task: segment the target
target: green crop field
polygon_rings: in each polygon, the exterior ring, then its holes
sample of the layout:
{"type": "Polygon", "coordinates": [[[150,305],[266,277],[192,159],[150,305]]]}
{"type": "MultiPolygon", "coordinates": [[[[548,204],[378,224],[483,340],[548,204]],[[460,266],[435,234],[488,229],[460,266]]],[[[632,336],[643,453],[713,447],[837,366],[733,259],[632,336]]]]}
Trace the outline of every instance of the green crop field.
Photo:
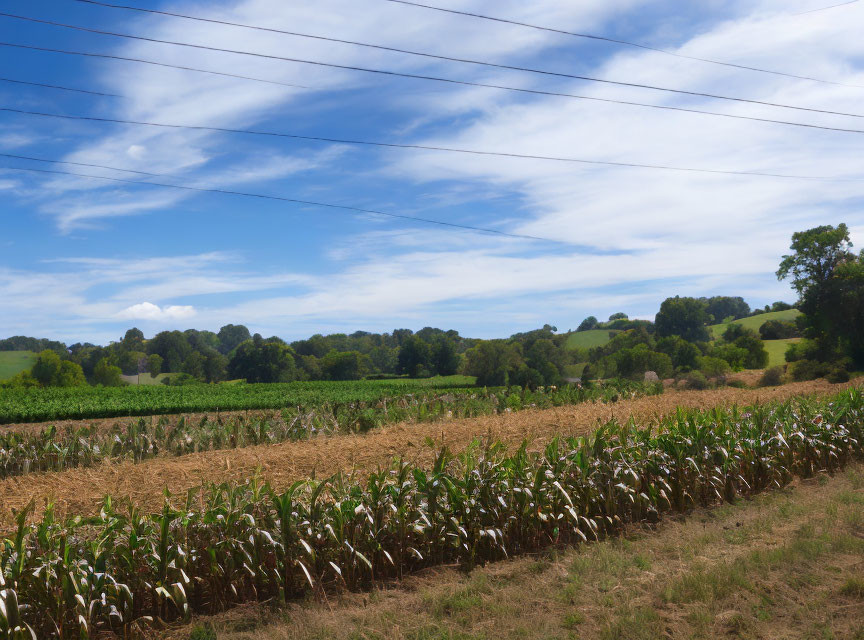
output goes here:
{"type": "Polygon", "coordinates": [[[279,409],[289,407],[347,406],[356,403],[368,403],[387,398],[469,387],[474,384],[474,378],[463,376],[450,376],[418,380],[407,379],[331,382],[318,381],[271,384],[222,383],[213,385],[199,384],[186,386],[144,385],[129,385],[121,387],[91,387],[23,389],[7,389],[0,397],[0,423],[31,422],[53,420],[239,410],[279,409]]]}
{"type": "MultiPolygon", "coordinates": [[[[758,332],[760,326],[769,320],[792,321],[801,313],[796,308],[788,310],[761,314],[744,318],[734,321],[734,324],[739,324],[747,328],[758,332]]],[[[711,333],[714,338],[719,338],[725,329],[726,324],[717,324],[709,327],[711,333]]]]}
{"type": "Polygon", "coordinates": [[[611,339],[609,335],[610,331],[605,329],[592,330],[572,333],[568,336],[567,343],[567,347],[571,349],[584,348],[584,349],[602,346],[608,343],[611,339]]]}
{"type": "Polygon", "coordinates": [[[0,380],[4,380],[9,379],[20,372],[31,368],[35,362],[36,358],[36,354],[30,351],[0,351],[0,380]]]}

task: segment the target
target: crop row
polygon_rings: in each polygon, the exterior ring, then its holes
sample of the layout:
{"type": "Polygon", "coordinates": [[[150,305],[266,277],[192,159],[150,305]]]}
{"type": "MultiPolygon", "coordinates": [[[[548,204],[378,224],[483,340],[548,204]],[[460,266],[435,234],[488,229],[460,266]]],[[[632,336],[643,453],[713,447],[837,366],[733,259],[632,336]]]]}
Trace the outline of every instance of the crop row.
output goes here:
{"type": "Polygon", "coordinates": [[[177,413],[280,409],[292,406],[311,406],[326,403],[343,404],[355,402],[371,402],[384,397],[427,392],[431,389],[465,388],[464,376],[425,380],[402,380],[327,382],[322,381],[266,384],[225,383],[221,384],[178,386],[150,385],[115,387],[60,387],[29,389],[0,389],[0,424],[58,420],[121,417],[177,413]]]}
{"type": "Polygon", "coordinates": [[[37,433],[9,431],[0,432],[0,479],[40,471],[57,471],[96,464],[105,460],[129,459],[138,462],[162,455],[178,456],[208,450],[237,448],[309,438],[315,435],[365,431],[383,424],[409,420],[418,422],[449,417],[469,417],[529,407],[542,408],[593,401],[615,401],[622,395],[630,396],[661,393],[663,385],[613,381],[601,387],[568,386],[539,388],[533,391],[519,388],[454,390],[445,392],[432,390],[393,397],[379,397],[371,401],[356,401],[349,403],[327,402],[313,406],[287,408],[268,416],[249,417],[238,415],[207,417],[194,421],[182,417],[173,425],[164,417],[155,422],[142,418],[104,430],[94,426],[68,427],[61,432],[53,425],[37,433]]]}
{"type": "Polygon", "coordinates": [[[128,638],[155,619],[183,619],[195,612],[215,612],[244,601],[271,600],[282,601],[339,586],[357,589],[428,566],[456,561],[466,568],[551,545],[599,539],[616,532],[628,522],[659,519],[664,512],[679,512],[785,485],[794,477],[834,471],[851,460],[864,457],[864,396],[854,388],[827,400],[801,400],[753,407],[747,410],[680,411],[653,430],[613,422],[588,437],[551,441],[542,453],[529,453],[524,446],[508,456],[498,444],[478,444],[456,458],[442,450],[431,468],[419,468],[400,461],[360,482],[341,474],[324,481],[299,482],[281,493],[254,478],[244,485],[207,486],[176,501],[167,495],[162,512],[146,515],[133,506],[106,499],[100,517],[59,522],[48,509],[40,523],[28,524],[29,509],[17,515],[18,529],[0,550],[0,638],[90,637],[109,631],[128,638]]]}

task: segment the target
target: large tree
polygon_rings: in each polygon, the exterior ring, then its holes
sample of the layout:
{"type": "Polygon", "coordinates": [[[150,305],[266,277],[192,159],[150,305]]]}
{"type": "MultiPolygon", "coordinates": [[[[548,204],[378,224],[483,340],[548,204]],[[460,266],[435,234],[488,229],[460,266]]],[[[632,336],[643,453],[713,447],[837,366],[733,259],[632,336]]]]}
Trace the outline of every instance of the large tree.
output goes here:
{"type": "Polygon", "coordinates": [[[702,342],[710,339],[706,324],[708,320],[707,306],[705,302],[696,298],[676,296],[665,300],[656,316],[655,321],[656,332],[659,337],[673,336],[677,335],[690,342],[702,342]]]}
{"type": "Polygon", "coordinates": [[[853,253],[847,226],[840,223],[836,228],[828,224],[793,234],[790,254],[784,256],[777,273],[779,279],[790,279],[799,296],[799,307],[804,315],[804,335],[813,340],[817,348],[813,356],[825,362],[850,356],[858,365],[864,364],[864,275],[864,253],[858,257],[853,253]]]}
{"type": "Polygon", "coordinates": [[[291,348],[283,344],[265,341],[257,333],[253,338],[239,345],[228,365],[228,375],[233,379],[245,379],[250,383],[262,383],[285,382],[297,379],[297,372],[296,365],[291,348]]]}

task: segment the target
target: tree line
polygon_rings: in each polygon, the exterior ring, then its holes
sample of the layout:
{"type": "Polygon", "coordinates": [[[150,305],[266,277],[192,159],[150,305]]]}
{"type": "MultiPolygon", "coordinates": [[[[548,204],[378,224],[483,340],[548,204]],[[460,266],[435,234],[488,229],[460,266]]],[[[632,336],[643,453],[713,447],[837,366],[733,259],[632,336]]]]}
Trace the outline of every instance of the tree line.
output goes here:
{"type": "Polygon", "coordinates": [[[202,330],[162,331],[148,340],[138,328],[129,329],[121,339],[106,346],[80,342],[67,347],[61,342],[18,336],[0,341],[0,350],[34,350],[40,353],[33,368],[2,384],[6,386],[74,386],[88,383],[109,386],[124,384],[122,376],[173,374],[162,381],[171,384],[210,383],[242,379],[250,383],[313,380],[354,380],[370,377],[405,376],[415,378],[462,373],[476,377],[479,385],[517,385],[527,387],[558,384],[567,379],[570,365],[587,362],[581,379],[620,377],[638,378],[651,371],[661,378],[686,375],[694,387],[732,371],[765,368],[769,358],[762,341],[804,336],[787,350],[788,377],[797,380],[826,376],[836,381],[847,379],[851,369],[864,367],[864,253],[853,254],[846,225],[824,226],[793,234],[790,254],[783,257],[777,277],[790,280],[799,297],[795,306],[801,311],[795,322],[769,319],[755,331],[733,322],[744,317],[793,308],[780,301],[754,310],[740,296],[670,297],[663,301],[653,321],[629,318],[625,312],[615,313],[605,323],[589,315],[576,331],[609,330],[611,341],[593,349],[568,349],[568,334],[561,334],[551,325],[498,340],[481,340],[462,337],[457,331],[427,327],[417,332],[399,328],[390,333],[317,334],[290,344],[275,336],[265,338],[242,325],[225,325],[217,332],[202,330]],[[708,326],[723,322],[726,326],[721,336],[714,340],[708,326]]]}

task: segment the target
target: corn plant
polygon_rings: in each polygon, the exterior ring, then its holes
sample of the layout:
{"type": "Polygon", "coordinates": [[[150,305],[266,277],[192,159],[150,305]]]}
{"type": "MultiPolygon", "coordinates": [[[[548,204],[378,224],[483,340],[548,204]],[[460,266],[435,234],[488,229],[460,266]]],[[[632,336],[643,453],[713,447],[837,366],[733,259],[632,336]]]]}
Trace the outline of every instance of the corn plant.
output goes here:
{"type": "Polygon", "coordinates": [[[181,498],[166,494],[161,511],[147,515],[128,502],[106,498],[99,517],[58,521],[50,507],[38,522],[31,523],[32,505],[16,515],[16,529],[0,545],[0,638],[89,638],[109,633],[128,638],[155,620],[182,620],[194,613],[213,613],[246,601],[282,601],[339,588],[354,590],[425,567],[455,561],[467,570],[484,563],[558,544],[580,543],[614,535],[630,522],[655,521],[670,512],[685,513],[696,507],[734,500],[786,484],[794,477],[834,471],[855,459],[864,459],[864,395],[855,388],[824,400],[804,399],[731,410],[681,411],[650,426],[612,422],[586,437],[552,439],[542,451],[532,452],[524,445],[509,455],[500,444],[477,442],[459,456],[442,449],[427,469],[400,460],[361,479],[343,475],[297,483],[281,491],[254,477],[244,484],[208,485],[181,498]]]}

